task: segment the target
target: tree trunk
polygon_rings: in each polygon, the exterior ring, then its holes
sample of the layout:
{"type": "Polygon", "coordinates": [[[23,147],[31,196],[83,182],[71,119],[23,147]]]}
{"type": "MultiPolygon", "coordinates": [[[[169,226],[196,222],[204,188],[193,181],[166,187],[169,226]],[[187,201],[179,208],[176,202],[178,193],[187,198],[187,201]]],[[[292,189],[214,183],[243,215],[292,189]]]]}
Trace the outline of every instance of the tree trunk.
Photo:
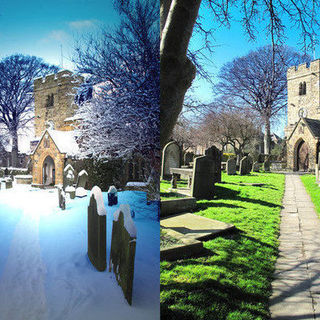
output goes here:
{"type": "Polygon", "coordinates": [[[11,161],[12,162],[11,165],[13,167],[17,167],[18,163],[18,135],[16,130],[13,130],[11,133],[12,140],[12,144],[11,161]]]}
{"type": "Polygon", "coordinates": [[[185,94],[187,90],[191,85],[196,73],[196,69],[192,62],[187,57],[187,51],[190,39],[192,35],[193,28],[197,18],[201,0],[162,0],[160,14],[161,28],[160,61],[161,65],[160,80],[160,119],[161,129],[160,138],[161,150],[169,139],[172,133],[173,128],[182,109],[185,94]]]}
{"type": "Polygon", "coordinates": [[[271,136],[270,129],[270,117],[266,116],[265,119],[265,124],[264,141],[264,154],[265,154],[269,155],[270,153],[271,136]]]}

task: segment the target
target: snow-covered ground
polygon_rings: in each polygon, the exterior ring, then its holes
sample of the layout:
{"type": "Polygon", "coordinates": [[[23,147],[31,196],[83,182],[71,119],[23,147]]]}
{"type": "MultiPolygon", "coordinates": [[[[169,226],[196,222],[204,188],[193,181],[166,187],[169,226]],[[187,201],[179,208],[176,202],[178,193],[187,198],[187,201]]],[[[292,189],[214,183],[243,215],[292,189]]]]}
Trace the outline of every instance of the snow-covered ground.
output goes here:
{"type": "Polygon", "coordinates": [[[67,201],[65,212],[59,209],[57,190],[41,190],[22,185],[15,185],[13,189],[3,190],[3,184],[0,193],[0,320],[69,320],[73,319],[82,320],[96,319],[127,320],[160,319],[159,250],[159,223],[157,219],[157,209],[155,205],[146,205],[146,193],[129,191],[119,192],[119,205],[111,207],[107,207],[107,193],[102,193],[107,211],[107,269],[104,273],[96,271],[87,258],[87,207],[90,196],[67,201]],[[137,241],[132,306],[128,306],[121,289],[118,285],[113,274],[108,272],[113,213],[121,204],[128,204],[135,212],[134,220],[137,230],[137,241]]]}

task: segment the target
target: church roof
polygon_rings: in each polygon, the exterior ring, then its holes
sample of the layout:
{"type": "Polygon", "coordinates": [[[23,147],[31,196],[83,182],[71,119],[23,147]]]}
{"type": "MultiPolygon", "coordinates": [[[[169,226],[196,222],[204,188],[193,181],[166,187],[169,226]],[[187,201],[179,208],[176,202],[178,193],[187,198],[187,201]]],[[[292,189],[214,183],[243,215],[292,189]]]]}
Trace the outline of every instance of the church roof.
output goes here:
{"type": "Polygon", "coordinates": [[[290,139],[301,121],[304,122],[307,127],[313,136],[313,137],[318,138],[320,138],[320,120],[307,118],[300,118],[298,122],[296,124],[294,128],[291,132],[287,140],[291,140],[290,139]]]}
{"type": "Polygon", "coordinates": [[[69,156],[75,156],[79,155],[79,147],[76,141],[75,135],[74,131],[62,131],[58,130],[46,129],[42,135],[38,143],[38,144],[34,150],[33,153],[34,154],[41,142],[44,135],[45,135],[46,131],[50,136],[54,142],[60,153],[64,153],[69,156]]]}
{"type": "Polygon", "coordinates": [[[305,118],[304,119],[305,123],[306,123],[314,137],[320,137],[320,120],[305,118]]]}

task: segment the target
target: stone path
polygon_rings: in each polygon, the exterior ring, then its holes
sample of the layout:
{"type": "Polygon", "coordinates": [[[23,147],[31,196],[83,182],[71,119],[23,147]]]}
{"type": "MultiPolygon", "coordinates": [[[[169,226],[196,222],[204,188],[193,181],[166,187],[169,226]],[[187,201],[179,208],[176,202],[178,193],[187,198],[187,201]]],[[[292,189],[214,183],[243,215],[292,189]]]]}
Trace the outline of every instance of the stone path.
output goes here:
{"type": "Polygon", "coordinates": [[[273,294],[270,299],[270,308],[272,319],[283,320],[309,320],[320,319],[320,222],[310,198],[305,189],[299,175],[289,174],[286,177],[285,193],[283,201],[283,208],[281,215],[279,256],[276,264],[275,279],[272,284],[273,294]]]}

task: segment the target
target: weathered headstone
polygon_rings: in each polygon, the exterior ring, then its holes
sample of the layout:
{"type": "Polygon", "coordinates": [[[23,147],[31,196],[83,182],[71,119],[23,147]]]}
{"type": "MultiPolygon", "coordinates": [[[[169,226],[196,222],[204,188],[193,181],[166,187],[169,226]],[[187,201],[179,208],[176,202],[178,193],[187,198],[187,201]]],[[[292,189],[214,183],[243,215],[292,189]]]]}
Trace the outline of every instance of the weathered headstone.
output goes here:
{"type": "Polygon", "coordinates": [[[260,168],[260,163],[256,162],[254,162],[252,167],[252,171],[255,172],[259,172],[260,168]]]}
{"type": "Polygon", "coordinates": [[[189,165],[189,163],[193,161],[194,155],[192,152],[186,152],[184,155],[184,165],[189,165]]]}
{"type": "Polygon", "coordinates": [[[222,153],[217,147],[213,146],[205,150],[205,155],[209,157],[211,157],[214,162],[215,180],[215,182],[221,182],[221,165],[222,153]]]}
{"type": "Polygon", "coordinates": [[[11,178],[7,178],[5,181],[6,190],[7,189],[13,188],[12,187],[12,182],[11,178]]]}
{"type": "Polygon", "coordinates": [[[316,164],[315,169],[316,179],[316,183],[319,183],[319,168],[320,170],[319,166],[320,158],[320,153],[318,153],[318,162],[316,164]]]}
{"type": "Polygon", "coordinates": [[[248,156],[246,156],[242,158],[240,162],[239,174],[242,175],[246,175],[250,173],[251,171],[252,164],[248,156]]]}
{"type": "Polygon", "coordinates": [[[231,158],[227,160],[226,165],[226,171],[228,175],[235,175],[236,173],[236,158],[231,158]]]}
{"type": "Polygon", "coordinates": [[[58,186],[58,195],[59,207],[63,210],[65,210],[65,203],[66,205],[65,197],[65,193],[63,189],[62,190],[62,186],[58,186]]]}
{"type": "Polygon", "coordinates": [[[115,186],[110,186],[108,192],[108,206],[110,206],[117,205],[118,203],[118,197],[117,188],[116,190],[115,186]]]}
{"type": "Polygon", "coordinates": [[[67,192],[70,196],[70,199],[75,199],[76,191],[75,187],[69,185],[65,188],[65,192],[67,195],[67,192]]]}
{"type": "Polygon", "coordinates": [[[265,172],[270,172],[270,161],[268,157],[264,162],[263,167],[265,172]]]}
{"type": "Polygon", "coordinates": [[[181,161],[181,153],[179,145],[174,141],[170,141],[163,149],[162,154],[161,177],[161,179],[171,179],[170,168],[176,168],[180,167],[181,161]]]}
{"type": "Polygon", "coordinates": [[[110,258],[109,272],[113,271],[116,277],[118,283],[122,289],[125,297],[129,304],[132,305],[132,294],[134,271],[134,265],[136,245],[136,228],[131,216],[129,205],[120,205],[120,209],[114,213],[114,217],[112,231],[112,236],[110,258]]]}
{"type": "Polygon", "coordinates": [[[91,191],[90,199],[90,203],[88,207],[88,256],[91,262],[95,268],[99,271],[104,271],[106,268],[106,211],[103,200],[103,196],[100,188],[95,185],[91,191]]]}
{"type": "Polygon", "coordinates": [[[68,186],[73,186],[74,182],[75,174],[74,175],[75,171],[74,168],[69,164],[64,168],[63,185],[63,189],[64,189],[68,186]]]}
{"type": "Polygon", "coordinates": [[[88,173],[84,170],[83,170],[79,172],[77,179],[77,188],[79,187],[86,188],[86,186],[88,179],[88,173]]]}
{"type": "Polygon", "coordinates": [[[206,155],[207,156],[202,156],[195,158],[193,168],[193,175],[191,189],[191,196],[200,199],[212,199],[214,195],[214,186],[216,175],[215,165],[215,161],[211,157],[206,155]]]}

